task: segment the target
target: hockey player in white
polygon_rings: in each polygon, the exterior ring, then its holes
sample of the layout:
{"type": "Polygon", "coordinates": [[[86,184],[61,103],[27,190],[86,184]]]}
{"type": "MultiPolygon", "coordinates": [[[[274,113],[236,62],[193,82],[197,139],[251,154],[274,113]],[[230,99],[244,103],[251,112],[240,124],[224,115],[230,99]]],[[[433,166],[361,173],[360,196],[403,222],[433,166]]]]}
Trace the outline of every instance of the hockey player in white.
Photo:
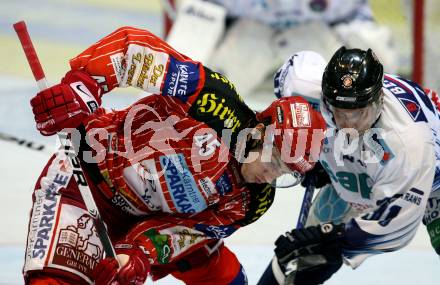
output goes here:
{"type": "Polygon", "coordinates": [[[384,74],[382,65],[371,50],[349,49],[342,47],[334,55],[327,65],[323,58],[315,52],[300,52],[289,58],[275,76],[275,94],[279,97],[301,94],[319,108],[329,128],[320,158],[321,167],[317,166],[307,174],[315,178],[317,188],[321,188],[312,205],[306,225],[303,229],[295,229],[279,237],[276,243],[275,256],[258,284],[321,284],[340,268],[343,262],[356,269],[368,256],[400,249],[411,241],[422,218],[429,233],[433,247],[440,255],[440,139],[439,101],[435,92],[423,89],[414,82],[392,75],[384,74]]]}
{"type": "Polygon", "coordinates": [[[270,1],[262,0],[208,0],[208,2],[219,4],[226,8],[227,16],[231,23],[227,28],[223,37],[207,62],[208,66],[221,70],[236,83],[236,87],[244,95],[250,94],[267,76],[271,76],[284,60],[295,52],[307,49],[318,51],[327,59],[331,58],[332,52],[342,45],[365,48],[372,47],[385,64],[387,72],[396,72],[399,64],[398,54],[393,42],[390,29],[375,22],[372,11],[367,0],[274,0],[270,1]],[[246,72],[242,71],[246,66],[246,72]]]}

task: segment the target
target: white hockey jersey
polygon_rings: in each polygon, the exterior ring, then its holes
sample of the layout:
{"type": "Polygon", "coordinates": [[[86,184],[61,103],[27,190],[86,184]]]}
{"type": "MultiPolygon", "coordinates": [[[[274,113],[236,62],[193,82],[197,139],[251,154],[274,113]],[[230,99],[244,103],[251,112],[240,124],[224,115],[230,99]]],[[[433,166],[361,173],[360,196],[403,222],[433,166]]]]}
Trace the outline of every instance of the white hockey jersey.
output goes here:
{"type": "MultiPolygon", "coordinates": [[[[344,132],[331,129],[325,141],[320,160],[330,177],[334,188],[340,197],[359,212],[359,216],[347,223],[347,232],[344,255],[351,266],[355,267],[370,255],[396,250],[408,244],[414,235],[423,215],[430,192],[439,189],[440,176],[439,143],[440,123],[438,110],[426,94],[414,83],[394,76],[386,75],[384,81],[384,104],[380,117],[371,130],[360,137],[351,141],[344,132]]],[[[325,116],[329,125],[334,126],[330,116],[325,116]]],[[[326,113],[325,107],[321,104],[322,113],[326,113]]]]}
{"type": "Polygon", "coordinates": [[[367,257],[375,254],[397,250],[410,242],[423,216],[430,192],[440,190],[440,115],[437,104],[438,100],[432,92],[427,94],[415,83],[392,75],[385,75],[383,86],[384,96],[383,108],[380,116],[370,130],[360,137],[351,136],[347,137],[346,133],[337,130],[331,114],[320,101],[321,94],[315,91],[320,89],[322,76],[325,66],[324,60],[316,53],[305,51],[292,56],[275,75],[275,94],[280,97],[302,94],[313,106],[320,109],[329,127],[320,158],[321,163],[331,178],[332,185],[340,198],[350,204],[358,215],[347,223],[346,241],[344,248],[344,258],[352,267],[356,267],[367,257]]]}
{"type": "Polygon", "coordinates": [[[301,23],[316,20],[322,20],[329,24],[333,24],[351,21],[355,19],[368,20],[372,20],[372,13],[367,0],[355,0],[351,1],[341,0],[333,0],[329,1],[319,0],[243,0],[239,1],[233,0],[208,0],[221,5],[227,8],[228,14],[233,17],[241,17],[253,19],[275,27],[281,28],[295,25],[301,23]]]}

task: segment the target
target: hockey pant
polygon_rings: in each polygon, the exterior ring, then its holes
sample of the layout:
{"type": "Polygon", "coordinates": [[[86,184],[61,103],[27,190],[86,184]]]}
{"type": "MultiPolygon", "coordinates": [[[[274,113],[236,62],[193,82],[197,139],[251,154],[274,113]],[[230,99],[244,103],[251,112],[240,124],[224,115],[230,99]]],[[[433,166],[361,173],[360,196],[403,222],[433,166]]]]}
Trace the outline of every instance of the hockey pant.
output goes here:
{"type": "MultiPolygon", "coordinates": [[[[33,202],[28,229],[28,233],[23,273],[26,284],[92,284],[91,274],[93,269],[103,257],[103,248],[94,228],[93,222],[87,211],[74,178],[68,161],[63,153],[59,153],[50,159],[37,181],[32,198],[33,202]]],[[[214,240],[213,242],[179,259],[177,264],[171,263],[163,266],[157,265],[152,267],[152,276],[162,277],[170,274],[188,284],[246,284],[246,276],[242,267],[235,255],[225,246],[221,240],[214,240]]],[[[140,218],[124,213],[115,207],[97,190],[95,186],[89,183],[96,203],[99,207],[100,213],[104,221],[111,221],[112,226],[108,228],[110,238],[114,241],[120,240],[124,235],[140,218]]]]}

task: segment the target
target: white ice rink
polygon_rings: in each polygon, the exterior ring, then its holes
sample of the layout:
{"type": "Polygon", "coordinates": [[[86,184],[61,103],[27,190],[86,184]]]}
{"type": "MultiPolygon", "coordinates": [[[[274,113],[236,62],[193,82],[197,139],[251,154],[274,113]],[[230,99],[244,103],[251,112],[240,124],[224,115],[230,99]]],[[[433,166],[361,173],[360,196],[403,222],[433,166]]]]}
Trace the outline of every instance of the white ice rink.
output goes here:
{"type": "MultiPolygon", "coordinates": [[[[46,69],[49,81],[57,82],[67,69],[67,60],[116,27],[128,24],[150,29],[154,32],[160,33],[160,19],[157,9],[157,1],[145,0],[132,1],[141,9],[118,8],[117,1],[94,0],[87,4],[85,0],[50,0],[30,1],[0,0],[0,132],[52,146],[55,139],[42,137],[34,128],[34,124],[29,105],[29,99],[37,90],[25,61],[23,54],[12,28],[12,23],[23,19],[27,21],[31,35],[35,40],[35,45],[41,56],[43,65],[46,69]]],[[[0,141],[0,284],[22,284],[21,269],[23,261],[25,239],[33,185],[49,155],[8,142],[0,141]]],[[[336,274],[327,284],[368,285],[366,284],[431,285],[440,284],[439,277],[440,260],[430,247],[425,229],[422,225],[413,242],[406,248],[398,252],[372,257],[356,270],[345,267],[336,274]]],[[[275,202],[267,214],[257,222],[240,230],[226,241],[238,256],[247,271],[250,284],[255,284],[272,256],[272,244],[278,235],[295,226],[303,191],[299,187],[293,190],[281,191],[277,193],[275,202]]],[[[120,108],[140,97],[139,92],[126,90],[115,94],[110,94],[104,100],[105,105],[120,108]]],[[[255,97],[247,98],[254,109],[262,109],[270,99],[270,90],[262,90],[255,97]]],[[[154,284],[181,284],[170,277],[154,284]]]]}

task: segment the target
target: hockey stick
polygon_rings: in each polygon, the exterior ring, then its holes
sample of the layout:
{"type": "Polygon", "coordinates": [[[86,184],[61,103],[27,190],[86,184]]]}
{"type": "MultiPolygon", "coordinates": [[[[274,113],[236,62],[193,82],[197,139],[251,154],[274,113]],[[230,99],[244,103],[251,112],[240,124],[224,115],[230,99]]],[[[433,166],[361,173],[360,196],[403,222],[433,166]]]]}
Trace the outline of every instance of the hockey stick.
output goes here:
{"type": "Polygon", "coordinates": [[[33,141],[21,138],[15,137],[15,136],[0,132],[0,140],[1,140],[17,144],[18,145],[37,151],[45,153],[51,154],[54,152],[49,151],[48,146],[44,144],[40,144],[33,141]]]}
{"type": "MultiPolygon", "coordinates": [[[[312,200],[315,188],[316,177],[311,176],[306,176],[305,185],[306,185],[302,203],[299,215],[297,222],[296,229],[304,228],[307,219],[312,202],[312,200]]],[[[269,263],[259,280],[257,285],[272,285],[279,284],[275,277],[275,273],[272,264],[275,259],[269,263]]],[[[297,264],[294,265],[297,266],[297,264]]],[[[280,270],[282,269],[277,269],[280,270]]],[[[282,273],[277,273],[280,274],[282,273]]]]}
{"type": "MultiPolygon", "coordinates": [[[[96,204],[94,200],[85,175],[81,167],[79,158],[76,156],[75,151],[67,133],[58,133],[59,137],[64,149],[66,155],[69,159],[73,170],[73,175],[77,184],[89,214],[92,218],[99,238],[102,244],[107,257],[116,257],[115,251],[112,244],[104,223],[100,215],[96,204]]],[[[13,26],[18,36],[25,54],[28,62],[40,91],[49,88],[48,83],[32,42],[25,23],[23,20],[14,24],[13,26]]]]}
{"type": "Polygon", "coordinates": [[[160,2],[165,13],[166,17],[168,17],[171,22],[173,22],[175,21],[177,12],[176,11],[176,5],[175,0],[161,0],[160,2]]]}
{"type": "Polygon", "coordinates": [[[302,228],[305,226],[306,222],[312,202],[312,200],[315,188],[316,177],[315,177],[311,175],[306,177],[305,183],[306,187],[301,207],[299,216],[298,218],[296,227],[297,229],[302,228]]]}

